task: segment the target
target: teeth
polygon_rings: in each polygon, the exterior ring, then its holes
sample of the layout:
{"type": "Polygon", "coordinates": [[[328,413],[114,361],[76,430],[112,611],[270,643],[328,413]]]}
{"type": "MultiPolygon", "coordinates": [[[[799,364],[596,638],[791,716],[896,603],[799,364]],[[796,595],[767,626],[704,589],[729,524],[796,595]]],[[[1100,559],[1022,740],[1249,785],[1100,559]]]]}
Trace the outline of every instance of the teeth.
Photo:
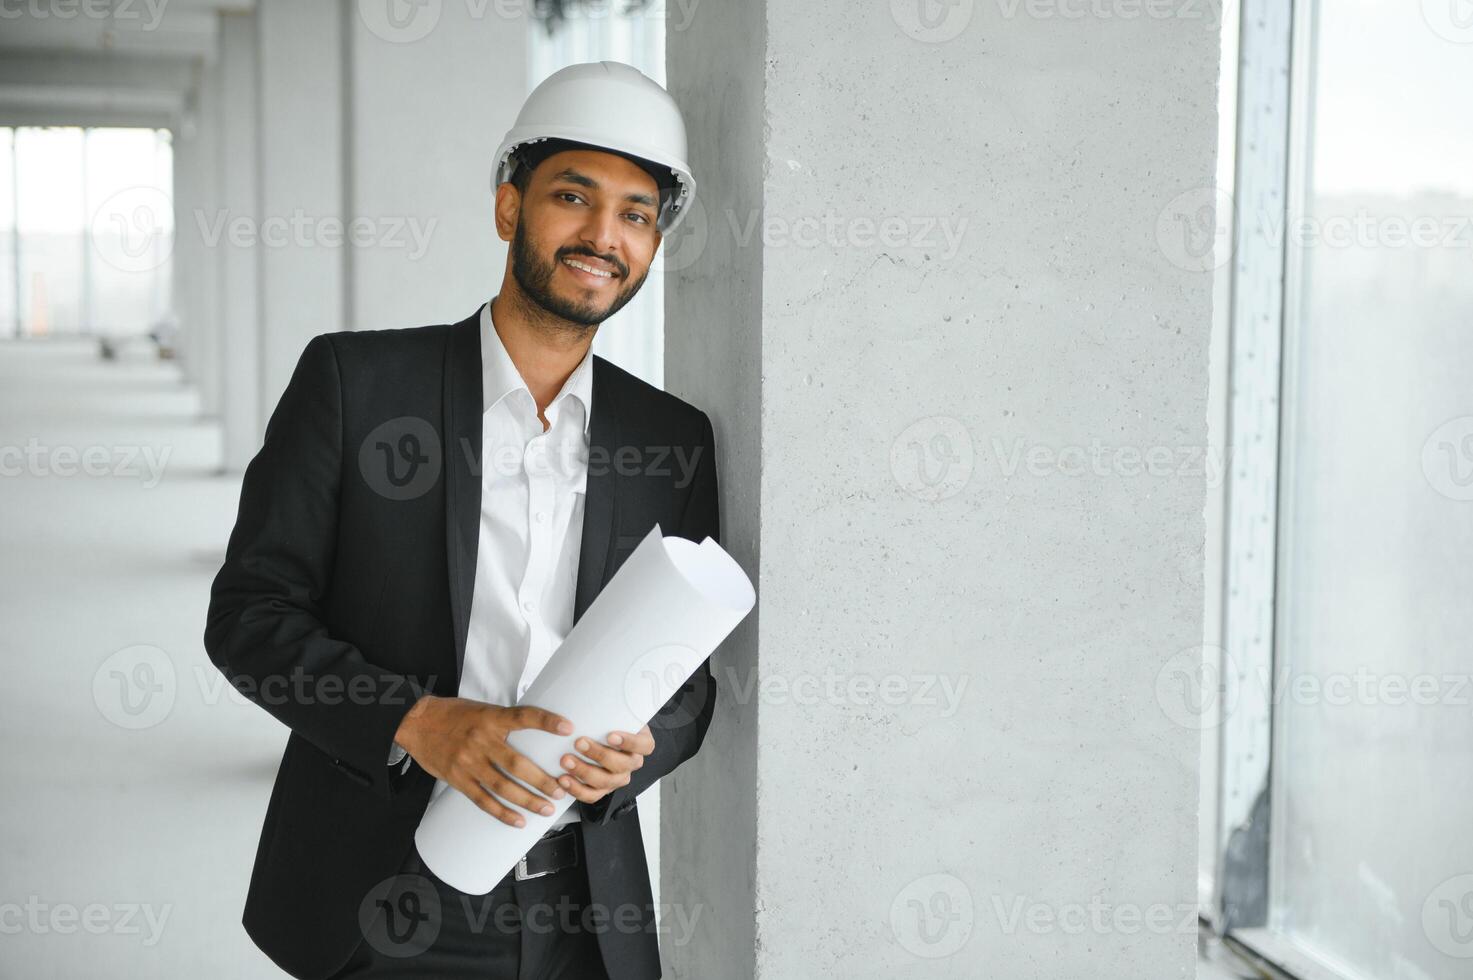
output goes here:
{"type": "Polygon", "coordinates": [[[564,259],[565,263],[575,268],[603,277],[613,277],[613,273],[595,268],[572,259],[564,259]]]}

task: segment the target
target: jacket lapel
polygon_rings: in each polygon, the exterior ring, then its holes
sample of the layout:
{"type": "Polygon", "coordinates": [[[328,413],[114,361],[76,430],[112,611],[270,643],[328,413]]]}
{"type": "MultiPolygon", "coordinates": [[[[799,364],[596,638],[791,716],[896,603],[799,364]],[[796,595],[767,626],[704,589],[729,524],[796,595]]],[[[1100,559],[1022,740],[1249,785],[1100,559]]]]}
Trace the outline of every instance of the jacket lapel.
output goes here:
{"type": "Polygon", "coordinates": [[[614,476],[611,463],[620,438],[618,422],[611,389],[611,367],[601,356],[594,355],[592,361],[592,411],[589,436],[590,444],[580,555],[574,605],[574,624],[580,619],[605,582],[610,543],[615,525],[616,507],[614,476]]]}
{"type": "Polygon", "coordinates": [[[443,400],[443,429],[445,440],[446,549],[455,652],[456,677],[458,682],[464,658],[478,549],[483,400],[478,308],[470,317],[451,326],[445,353],[443,400]]]}
{"type": "MultiPolygon", "coordinates": [[[[483,402],[481,362],[480,308],[471,316],[451,326],[445,354],[442,414],[446,445],[445,460],[446,550],[457,681],[462,671],[472,602],[479,538],[483,402]]],[[[611,386],[611,365],[595,354],[592,365],[592,405],[590,424],[590,452],[573,620],[578,621],[604,584],[616,513],[615,482],[611,463],[620,438],[611,386]]]]}

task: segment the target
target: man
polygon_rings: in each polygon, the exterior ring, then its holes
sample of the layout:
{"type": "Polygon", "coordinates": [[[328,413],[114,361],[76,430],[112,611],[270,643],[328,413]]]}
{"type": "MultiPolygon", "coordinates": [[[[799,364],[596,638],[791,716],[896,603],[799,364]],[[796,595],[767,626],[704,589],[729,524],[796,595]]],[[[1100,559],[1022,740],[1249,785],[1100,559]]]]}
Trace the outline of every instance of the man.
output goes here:
{"type": "Polygon", "coordinates": [[[706,663],[640,732],[592,732],[534,706],[513,706],[592,600],[652,526],[696,541],[719,536],[714,436],[706,414],[590,353],[597,326],[631,300],[693,192],[680,113],[665,90],[626,64],[604,62],[564,68],[533,91],[499,152],[493,176],[496,230],[510,245],[500,292],[456,325],[316,335],[307,345],[243,480],[238,517],[212,591],[204,642],[211,658],[236,686],[291,729],[264,823],[243,920],[252,939],[288,973],[301,978],[384,976],[650,980],[660,975],[651,893],[636,795],[697,752],[714,710],[715,682],[706,663]],[[488,896],[463,896],[421,864],[412,837],[433,794],[463,792],[495,819],[514,826],[569,795],[577,801],[488,896]],[[507,744],[506,734],[521,727],[579,735],[578,754],[564,757],[565,772],[546,774],[507,744]]]}

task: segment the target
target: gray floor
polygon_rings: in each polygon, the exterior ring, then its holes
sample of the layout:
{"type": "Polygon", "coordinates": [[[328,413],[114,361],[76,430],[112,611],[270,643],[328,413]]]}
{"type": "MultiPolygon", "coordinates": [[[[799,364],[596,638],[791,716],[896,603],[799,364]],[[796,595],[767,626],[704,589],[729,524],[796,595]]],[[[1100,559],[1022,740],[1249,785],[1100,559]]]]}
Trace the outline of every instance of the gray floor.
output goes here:
{"type": "Polygon", "coordinates": [[[239,482],[216,476],[218,435],[197,420],[197,404],[172,367],[139,348],[117,363],[102,363],[93,345],[73,340],[0,344],[0,447],[20,447],[27,456],[5,455],[0,483],[0,604],[7,675],[0,718],[6,752],[0,839],[7,926],[20,922],[20,932],[0,934],[0,974],[9,977],[281,977],[238,926],[249,866],[285,732],[257,707],[236,701],[200,644],[209,585],[233,518],[239,482]],[[142,460],[145,449],[166,465],[156,483],[142,460]],[[81,472],[70,451],[91,462],[94,475],[81,472]]]}

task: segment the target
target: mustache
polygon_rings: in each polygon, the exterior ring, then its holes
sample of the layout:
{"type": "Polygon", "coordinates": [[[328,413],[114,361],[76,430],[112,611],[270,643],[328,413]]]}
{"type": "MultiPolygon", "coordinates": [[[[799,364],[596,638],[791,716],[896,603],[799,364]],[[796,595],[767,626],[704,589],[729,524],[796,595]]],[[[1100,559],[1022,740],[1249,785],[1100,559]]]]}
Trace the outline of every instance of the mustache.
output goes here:
{"type": "Polygon", "coordinates": [[[581,256],[587,258],[593,258],[612,266],[616,269],[617,273],[620,278],[626,277],[628,273],[627,267],[614,256],[606,256],[586,250],[564,250],[559,253],[557,257],[559,261],[567,257],[581,256]]]}

